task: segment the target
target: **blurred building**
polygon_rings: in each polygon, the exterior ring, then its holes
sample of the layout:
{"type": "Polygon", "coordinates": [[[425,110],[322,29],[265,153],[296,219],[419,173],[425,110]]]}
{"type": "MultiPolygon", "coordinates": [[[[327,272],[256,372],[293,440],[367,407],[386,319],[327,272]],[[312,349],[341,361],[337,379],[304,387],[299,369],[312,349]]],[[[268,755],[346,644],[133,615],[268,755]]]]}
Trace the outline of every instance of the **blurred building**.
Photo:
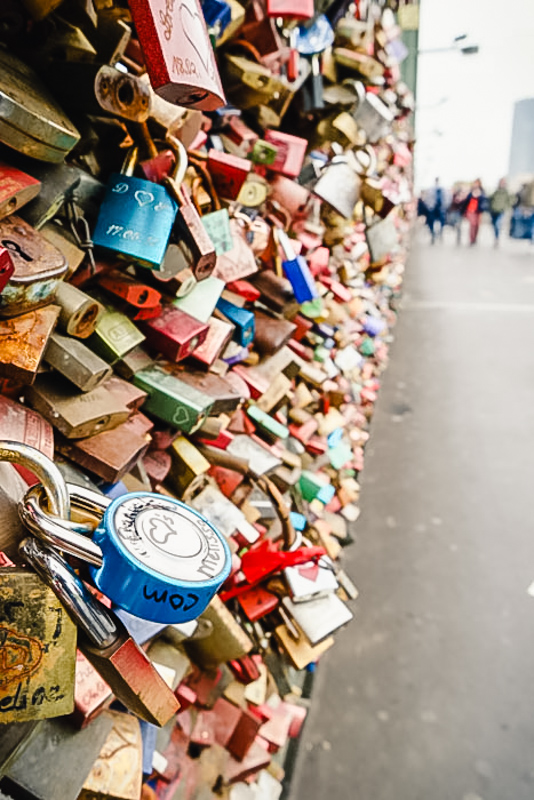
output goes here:
{"type": "Polygon", "coordinates": [[[516,102],[514,108],[514,112],[510,158],[509,175],[511,179],[519,176],[534,175],[534,97],[516,102]]]}

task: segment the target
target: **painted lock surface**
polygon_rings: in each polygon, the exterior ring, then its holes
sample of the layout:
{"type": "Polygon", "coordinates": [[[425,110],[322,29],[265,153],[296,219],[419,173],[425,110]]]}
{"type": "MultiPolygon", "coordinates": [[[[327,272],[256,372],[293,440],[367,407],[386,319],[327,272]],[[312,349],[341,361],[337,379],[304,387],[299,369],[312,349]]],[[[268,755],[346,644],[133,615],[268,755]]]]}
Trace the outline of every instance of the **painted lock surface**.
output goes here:
{"type": "Polygon", "coordinates": [[[101,208],[93,236],[94,244],[117,252],[135,259],[149,267],[158,267],[163,260],[171,230],[176,215],[177,205],[163,186],[129,175],[116,173],[111,176],[101,208]]]}
{"type": "Polygon", "coordinates": [[[228,546],[220,533],[195,510],[176,500],[147,492],[138,492],[119,497],[110,504],[93,538],[103,550],[103,566],[90,568],[96,586],[120,607],[139,617],[156,622],[177,623],[189,621],[199,616],[209,603],[230,572],[231,558],[228,546]]]}

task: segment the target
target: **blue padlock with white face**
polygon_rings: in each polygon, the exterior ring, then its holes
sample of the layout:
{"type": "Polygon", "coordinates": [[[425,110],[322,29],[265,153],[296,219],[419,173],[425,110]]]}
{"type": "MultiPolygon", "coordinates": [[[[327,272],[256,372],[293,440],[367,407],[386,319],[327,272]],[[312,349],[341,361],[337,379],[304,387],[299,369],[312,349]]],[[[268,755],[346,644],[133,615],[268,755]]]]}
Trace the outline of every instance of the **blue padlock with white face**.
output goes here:
{"type": "MultiPolygon", "coordinates": [[[[132,176],[137,160],[137,146],[129,151],[121,172],[112,174],[100,210],[93,236],[93,241],[95,245],[132,259],[141,265],[151,268],[158,268],[163,260],[176,215],[178,206],[164,186],[132,176]]],[[[173,179],[178,185],[182,182],[187,166],[187,155],[182,147],[175,165],[173,179]]]]}
{"type": "Polygon", "coordinates": [[[142,619],[168,624],[177,624],[193,620],[201,614],[229,575],[231,568],[231,553],[223,535],[199,513],[176,499],[149,492],[128,493],[111,500],[91,490],[65,483],[53,462],[31,447],[19,445],[10,449],[19,455],[13,459],[41,477],[43,465],[54,478],[59,490],[84,517],[100,518],[95,528],[91,523],[77,522],[48,513],[44,506],[46,495],[43,485],[39,484],[29,489],[19,509],[21,518],[28,529],[47,544],[89,562],[89,571],[96,587],[117,606],[142,619]]]}

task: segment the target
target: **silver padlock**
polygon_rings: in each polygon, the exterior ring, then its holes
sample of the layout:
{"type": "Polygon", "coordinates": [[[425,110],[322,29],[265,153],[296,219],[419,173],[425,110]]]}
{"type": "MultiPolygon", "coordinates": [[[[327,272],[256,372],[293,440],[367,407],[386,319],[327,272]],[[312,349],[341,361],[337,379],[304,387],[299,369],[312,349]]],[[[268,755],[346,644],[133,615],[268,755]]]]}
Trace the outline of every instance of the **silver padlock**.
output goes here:
{"type": "Polygon", "coordinates": [[[324,170],[312,190],[315,195],[330,205],[337,213],[348,219],[352,218],[354,208],[360,197],[361,179],[346,155],[339,155],[334,157],[324,170]]]}

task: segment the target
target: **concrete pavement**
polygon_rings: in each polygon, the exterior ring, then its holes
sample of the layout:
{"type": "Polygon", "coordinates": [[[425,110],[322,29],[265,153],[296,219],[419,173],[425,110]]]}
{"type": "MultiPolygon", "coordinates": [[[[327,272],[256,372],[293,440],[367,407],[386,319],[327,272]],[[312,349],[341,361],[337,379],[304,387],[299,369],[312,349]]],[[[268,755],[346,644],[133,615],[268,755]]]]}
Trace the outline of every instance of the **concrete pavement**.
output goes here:
{"type": "Polygon", "coordinates": [[[356,544],[346,550],[345,567],[360,589],[353,622],[338,635],[335,647],[322,659],[315,682],[311,712],[302,739],[290,795],[291,800],[526,800],[534,799],[534,599],[526,592],[534,577],[534,250],[527,242],[507,242],[494,251],[487,229],[478,248],[456,247],[449,231],[443,243],[430,248],[425,231],[420,231],[410,261],[396,335],[375,414],[362,483],[362,514],[356,526],[356,544]]]}

